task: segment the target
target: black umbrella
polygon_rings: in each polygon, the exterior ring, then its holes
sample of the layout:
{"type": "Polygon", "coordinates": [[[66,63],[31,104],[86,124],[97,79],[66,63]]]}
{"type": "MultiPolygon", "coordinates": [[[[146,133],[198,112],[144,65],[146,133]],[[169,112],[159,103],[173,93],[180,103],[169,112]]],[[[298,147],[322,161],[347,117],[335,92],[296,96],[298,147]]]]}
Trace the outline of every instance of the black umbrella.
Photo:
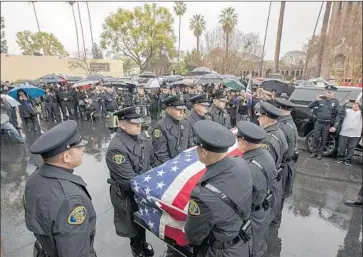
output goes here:
{"type": "Polygon", "coordinates": [[[73,83],[83,80],[83,77],[79,76],[67,76],[65,77],[68,82],[69,83],[73,83]]]}
{"type": "Polygon", "coordinates": [[[172,76],[167,76],[162,78],[163,83],[164,82],[168,82],[170,83],[183,80],[183,76],[179,75],[170,75],[172,76]]]}
{"type": "Polygon", "coordinates": [[[274,90],[277,94],[286,93],[288,94],[290,91],[288,87],[288,84],[282,81],[278,80],[268,80],[261,83],[260,87],[267,91],[271,91],[270,92],[274,90]]]}
{"type": "Polygon", "coordinates": [[[84,79],[89,80],[95,80],[102,81],[103,83],[104,79],[104,76],[99,74],[93,74],[88,76],[84,79]]]}
{"type": "Polygon", "coordinates": [[[212,73],[213,71],[205,67],[198,67],[196,68],[192,71],[190,72],[194,75],[203,75],[212,73]]]}
{"type": "Polygon", "coordinates": [[[149,71],[146,71],[142,73],[138,76],[141,78],[156,78],[157,76],[153,73],[149,71]]]}
{"type": "Polygon", "coordinates": [[[196,82],[196,84],[204,84],[219,83],[223,83],[224,81],[223,77],[220,75],[216,73],[212,73],[201,76],[196,82]]]}

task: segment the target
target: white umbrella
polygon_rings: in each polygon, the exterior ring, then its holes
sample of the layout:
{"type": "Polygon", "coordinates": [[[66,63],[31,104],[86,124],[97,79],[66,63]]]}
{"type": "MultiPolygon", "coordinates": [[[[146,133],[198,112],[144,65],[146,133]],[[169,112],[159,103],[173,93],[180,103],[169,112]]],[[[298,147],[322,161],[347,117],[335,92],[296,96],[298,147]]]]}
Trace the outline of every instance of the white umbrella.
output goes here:
{"type": "Polygon", "coordinates": [[[87,80],[82,80],[73,84],[72,87],[72,88],[85,86],[87,85],[99,83],[99,80],[89,80],[85,79],[87,80]]]}
{"type": "Polygon", "coordinates": [[[12,106],[10,107],[15,107],[21,105],[17,100],[12,97],[11,97],[7,95],[1,94],[1,98],[5,99],[5,101],[6,101],[12,106]]]}
{"type": "Polygon", "coordinates": [[[144,87],[145,88],[160,88],[160,84],[158,79],[151,79],[153,80],[149,80],[144,87]]]}

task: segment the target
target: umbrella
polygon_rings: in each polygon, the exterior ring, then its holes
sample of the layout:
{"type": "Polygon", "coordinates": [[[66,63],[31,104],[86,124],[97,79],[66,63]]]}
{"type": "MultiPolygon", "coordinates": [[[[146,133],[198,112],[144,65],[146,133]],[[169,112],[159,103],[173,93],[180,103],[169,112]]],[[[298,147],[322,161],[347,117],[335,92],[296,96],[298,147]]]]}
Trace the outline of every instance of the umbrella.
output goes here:
{"type": "Polygon", "coordinates": [[[171,84],[171,86],[190,86],[194,84],[195,84],[195,80],[193,79],[184,79],[180,81],[177,81],[171,84]]]}
{"type": "Polygon", "coordinates": [[[212,73],[212,70],[209,69],[204,67],[198,67],[196,68],[192,71],[190,72],[194,75],[203,75],[212,73]]]}
{"type": "Polygon", "coordinates": [[[85,79],[87,80],[82,80],[77,82],[72,85],[72,89],[73,88],[79,87],[86,86],[93,84],[99,83],[99,81],[97,80],[91,80],[85,79]]]}
{"type": "Polygon", "coordinates": [[[99,74],[93,74],[88,76],[87,75],[86,80],[98,80],[100,83],[100,81],[103,82],[104,80],[104,76],[99,74]]]}
{"type": "Polygon", "coordinates": [[[233,75],[232,75],[226,74],[228,75],[221,75],[224,79],[231,80],[231,79],[235,80],[239,80],[237,76],[233,75]]]}
{"type": "Polygon", "coordinates": [[[172,76],[167,76],[162,78],[163,82],[168,82],[170,83],[183,80],[183,77],[180,75],[170,75],[172,76]]]}
{"type": "Polygon", "coordinates": [[[158,79],[152,79],[154,80],[149,80],[144,87],[145,88],[160,88],[160,83],[158,79]]]}
{"type": "Polygon", "coordinates": [[[288,84],[282,81],[278,80],[268,80],[266,81],[265,81],[259,86],[263,88],[263,89],[271,92],[271,91],[275,90],[277,94],[286,93],[288,94],[289,92],[288,84]]]}
{"type": "Polygon", "coordinates": [[[196,84],[204,84],[219,83],[223,83],[224,81],[223,77],[216,73],[211,73],[201,76],[196,82],[196,84]]]}
{"type": "Polygon", "coordinates": [[[14,98],[15,99],[17,99],[17,94],[18,90],[22,89],[28,96],[34,99],[42,96],[45,94],[45,90],[42,89],[31,85],[29,84],[23,84],[13,89],[8,92],[8,95],[14,98]]]}
{"type": "Polygon", "coordinates": [[[80,76],[67,76],[65,77],[68,82],[69,83],[73,83],[83,80],[84,78],[80,76]]]}
{"type": "Polygon", "coordinates": [[[240,91],[245,90],[245,86],[240,82],[238,80],[230,79],[229,79],[224,82],[224,84],[225,86],[233,90],[235,90],[240,91]]]}
{"type": "Polygon", "coordinates": [[[19,102],[12,97],[11,97],[8,95],[1,94],[1,98],[3,98],[12,106],[10,107],[15,107],[22,104],[19,103],[19,102]]]}
{"type": "Polygon", "coordinates": [[[142,73],[138,76],[141,78],[156,78],[157,76],[153,73],[149,71],[146,71],[142,73]]]}
{"type": "Polygon", "coordinates": [[[47,75],[40,77],[39,80],[42,83],[48,84],[53,83],[65,83],[68,81],[65,79],[65,75],[64,77],[58,74],[47,74],[47,75]]]}

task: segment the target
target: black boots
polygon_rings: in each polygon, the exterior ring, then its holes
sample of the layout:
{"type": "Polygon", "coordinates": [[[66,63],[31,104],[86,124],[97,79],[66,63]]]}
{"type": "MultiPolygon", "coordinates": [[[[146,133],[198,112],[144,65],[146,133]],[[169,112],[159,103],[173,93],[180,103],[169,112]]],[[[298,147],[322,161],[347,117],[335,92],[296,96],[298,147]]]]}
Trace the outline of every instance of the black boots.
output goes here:
{"type": "Polygon", "coordinates": [[[130,239],[131,242],[130,243],[131,250],[133,257],[151,257],[154,255],[154,251],[152,246],[146,242],[141,240],[139,237],[135,237],[130,239]]]}

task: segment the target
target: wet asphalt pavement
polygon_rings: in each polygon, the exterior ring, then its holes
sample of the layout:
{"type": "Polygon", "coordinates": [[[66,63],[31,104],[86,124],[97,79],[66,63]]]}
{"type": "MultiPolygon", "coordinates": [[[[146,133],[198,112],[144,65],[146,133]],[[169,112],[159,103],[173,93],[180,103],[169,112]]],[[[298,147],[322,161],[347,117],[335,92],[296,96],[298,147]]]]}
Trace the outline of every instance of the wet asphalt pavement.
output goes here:
{"type": "MultiPolygon", "coordinates": [[[[355,257],[362,256],[362,209],[347,206],[343,204],[344,200],[355,198],[362,182],[362,163],[356,163],[351,167],[347,167],[341,164],[337,164],[330,158],[325,158],[320,161],[308,157],[308,153],[302,149],[298,163],[298,168],[292,197],[286,200],[281,226],[279,230],[277,240],[273,241],[269,257],[355,257]]],[[[25,181],[41,162],[40,158],[29,153],[27,148],[39,135],[27,136],[25,145],[9,145],[5,143],[1,143],[1,231],[2,257],[25,257],[32,256],[34,237],[25,227],[22,198],[25,181]]],[[[109,172],[105,163],[105,154],[111,136],[102,123],[96,123],[80,122],[80,132],[89,142],[84,155],[83,164],[74,171],[86,181],[97,213],[97,229],[95,247],[98,257],[131,257],[129,246],[129,240],[117,237],[113,225],[113,211],[109,196],[109,186],[106,182],[109,172]]],[[[153,244],[157,257],[162,256],[165,246],[162,241],[148,233],[148,241],[153,244]]],[[[49,130],[49,125],[42,122],[41,126],[43,131],[49,130]]]]}

